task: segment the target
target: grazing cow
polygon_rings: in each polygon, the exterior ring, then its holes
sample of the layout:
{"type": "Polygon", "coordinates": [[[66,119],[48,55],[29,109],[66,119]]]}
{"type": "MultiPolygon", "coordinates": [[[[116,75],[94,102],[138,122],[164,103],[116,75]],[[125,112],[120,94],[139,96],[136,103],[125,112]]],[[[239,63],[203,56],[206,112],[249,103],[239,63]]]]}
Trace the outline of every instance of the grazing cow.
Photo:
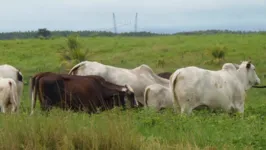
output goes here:
{"type": "Polygon", "coordinates": [[[16,82],[17,88],[18,101],[18,105],[20,105],[21,97],[22,99],[23,87],[23,76],[21,72],[19,70],[12,66],[7,64],[2,64],[4,65],[0,65],[0,77],[7,78],[11,78],[16,82]]]}
{"type": "Polygon", "coordinates": [[[162,109],[167,108],[172,108],[173,104],[171,98],[172,98],[171,96],[170,89],[167,87],[163,86],[159,84],[153,84],[151,85],[150,85],[145,88],[144,97],[144,105],[147,107],[152,107],[159,111],[162,109]]]}
{"type": "Polygon", "coordinates": [[[170,88],[172,95],[173,104],[176,112],[179,104],[181,109],[181,113],[185,113],[190,114],[194,108],[200,105],[205,105],[212,109],[221,108],[227,112],[235,111],[237,112],[244,113],[244,103],[246,91],[254,85],[260,84],[260,80],[257,75],[255,71],[255,66],[249,61],[243,61],[240,65],[229,63],[224,64],[221,70],[215,71],[208,70],[196,67],[193,66],[179,69],[174,72],[170,79],[170,88]]]}
{"type": "Polygon", "coordinates": [[[49,110],[52,106],[59,107],[65,109],[71,109],[75,111],[81,110],[86,111],[90,113],[94,113],[98,110],[95,109],[102,107],[101,110],[110,109],[116,106],[125,106],[125,97],[129,98],[131,107],[137,104],[135,99],[134,92],[131,87],[127,85],[123,86],[116,85],[106,81],[102,77],[94,76],[74,76],[47,72],[35,75],[31,80],[32,110],[31,114],[33,114],[33,109],[35,108],[36,100],[36,95],[38,94],[41,104],[42,110],[49,110]]]}
{"type": "Polygon", "coordinates": [[[149,66],[143,64],[133,69],[127,69],[106,65],[93,61],[84,61],[74,66],[69,72],[70,75],[77,75],[81,76],[88,75],[95,75],[103,77],[106,81],[119,85],[123,85],[127,84],[131,86],[132,87],[134,91],[139,104],[144,104],[144,91],[146,87],[152,84],[160,84],[167,87],[169,86],[169,80],[160,77],[156,74],[153,71],[149,66]]]}
{"type": "Polygon", "coordinates": [[[157,74],[159,76],[166,79],[170,79],[170,76],[173,74],[170,72],[164,72],[157,74]]]}
{"type": "Polygon", "coordinates": [[[0,77],[0,103],[1,111],[4,113],[6,113],[9,109],[11,105],[11,112],[17,112],[18,108],[18,102],[17,89],[16,82],[11,78],[4,78],[0,77]]]}

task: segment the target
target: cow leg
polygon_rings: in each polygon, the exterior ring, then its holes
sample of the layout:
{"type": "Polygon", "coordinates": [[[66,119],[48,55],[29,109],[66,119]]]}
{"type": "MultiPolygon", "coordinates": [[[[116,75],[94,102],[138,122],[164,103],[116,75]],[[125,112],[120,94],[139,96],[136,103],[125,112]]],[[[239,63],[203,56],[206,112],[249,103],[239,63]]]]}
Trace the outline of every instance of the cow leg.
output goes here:
{"type": "Polygon", "coordinates": [[[173,110],[176,115],[178,113],[179,105],[174,99],[173,102],[173,110]]]}
{"type": "Polygon", "coordinates": [[[187,115],[191,115],[194,108],[195,108],[201,105],[199,102],[200,102],[200,100],[196,98],[192,97],[193,98],[186,98],[188,97],[183,98],[181,101],[180,99],[181,113],[182,114],[186,113],[187,115]]]}
{"type": "Polygon", "coordinates": [[[6,113],[7,109],[6,104],[4,104],[1,108],[2,113],[6,113]]]}
{"type": "Polygon", "coordinates": [[[236,112],[242,114],[243,116],[244,112],[244,104],[242,103],[243,104],[239,104],[235,109],[236,112]]]}
{"type": "Polygon", "coordinates": [[[18,108],[17,104],[18,106],[19,104],[13,101],[12,102],[10,98],[10,101],[9,106],[11,106],[11,113],[13,113],[17,112],[18,108]]]}
{"type": "Polygon", "coordinates": [[[12,105],[11,112],[14,113],[17,111],[17,107],[13,104],[12,105]]]}
{"type": "Polygon", "coordinates": [[[2,112],[5,113],[6,113],[6,108],[4,107],[2,107],[2,112]]]}
{"type": "Polygon", "coordinates": [[[191,115],[193,108],[189,106],[189,105],[185,103],[185,104],[181,106],[181,114],[185,114],[184,113],[188,115],[191,115]]]}

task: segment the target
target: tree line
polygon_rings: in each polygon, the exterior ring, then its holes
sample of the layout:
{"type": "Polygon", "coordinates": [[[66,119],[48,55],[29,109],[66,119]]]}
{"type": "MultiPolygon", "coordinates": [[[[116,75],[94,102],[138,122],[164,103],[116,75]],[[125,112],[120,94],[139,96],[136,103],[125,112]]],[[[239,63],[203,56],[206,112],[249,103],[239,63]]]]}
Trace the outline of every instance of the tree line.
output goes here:
{"type": "Polygon", "coordinates": [[[0,33],[0,40],[20,39],[39,38],[43,38],[62,37],[66,37],[70,35],[74,34],[78,35],[82,37],[104,36],[110,37],[115,36],[137,36],[141,37],[150,36],[171,35],[185,35],[204,34],[208,34],[227,33],[235,33],[239,34],[256,33],[261,33],[265,35],[266,31],[257,31],[259,32],[253,31],[240,31],[220,30],[211,30],[197,31],[185,32],[181,32],[170,34],[163,33],[159,34],[160,33],[144,32],[146,31],[140,32],[130,32],[116,33],[105,31],[91,31],[87,30],[81,31],[49,31],[49,30],[45,28],[41,28],[36,31],[16,32],[4,32],[0,33]]]}

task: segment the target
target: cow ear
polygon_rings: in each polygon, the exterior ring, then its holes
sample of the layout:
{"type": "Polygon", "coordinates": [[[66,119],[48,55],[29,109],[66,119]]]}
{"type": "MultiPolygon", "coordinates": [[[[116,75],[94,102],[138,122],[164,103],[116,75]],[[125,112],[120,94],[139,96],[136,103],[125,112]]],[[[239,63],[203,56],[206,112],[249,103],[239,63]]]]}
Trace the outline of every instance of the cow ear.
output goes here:
{"type": "Polygon", "coordinates": [[[247,70],[248,69],[252,66],[251,65],[250,61],[249,61],[246,66],[247,70]]]}

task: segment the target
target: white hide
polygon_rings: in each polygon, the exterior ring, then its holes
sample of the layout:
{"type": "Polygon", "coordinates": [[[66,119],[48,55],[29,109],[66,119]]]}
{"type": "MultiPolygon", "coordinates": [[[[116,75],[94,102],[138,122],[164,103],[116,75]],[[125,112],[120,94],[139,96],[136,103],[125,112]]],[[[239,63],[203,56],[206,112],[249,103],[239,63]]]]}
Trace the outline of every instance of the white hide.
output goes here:
{"type": "Polygon", "coordinates": [[[4,78],[0,77],[0,104],[1,110],[4,114],[5,113],[10,110],[9,109],[11,104],[11,112],[17,112],[19,107],[19,105],[17,93],[17,88],[16,84],[14,80],[10,78],[4,78]]]}
{"type": "Polygon", "coordinates": [[[19,101],[18,99],[19,103],[20,103],[22,97],[23,87],[23,81],[19,81],[18,78],[18,74],[19,74],[23,77],[22,73],[19,70],[12,66],[7,64],[2,64],[4,65],[0,65],[0,77],[6,78],[10,78],[14,80],[16,82],[17,88],[17,93],[18,97],[19,101]]]}
{"type": "Polygon", "coordinates": [[[177,111],[177,108],[180,107],[181,113],[185,113],[190,114],[194,108],[200,105],[206,105],[212,109],[221,108],[228,112],[234,110],[243,114],[244,110],[244,104],[246,91],[253,85],[260,84],[260,80],[257,75],[255,71],[255,66],[245,61],[239,65],[228,63],[224,64],[221,70],[215,71],[208,70],[196,67],[193,66],[179,69],[174,72],[170,79],[170,89],[174,106],[174,110],[177,111]]]}
{"type": "Polygon", "coordinates": [[[150,85],[153,84],[160,84],[167,87],[169,86],[169,80],[165,79],[162,78],[155,74],[149,66],[145,65],[140,65],[140,66],[133,69],[128,69],[111,66],[102,64],[94,61],[95,62],[88,61],[84,61],[76,65],[70,70],[69,74],[76,75],[97,75],[102,77],[106,80],[112,83],[119,85],[124,85],[128,84],[129,85],[133,88],[137,101],[143,104],[144,102],[144,96],[143,98],[145,88],[150,85]]]}
{"type": "Polygon", "coordinates": [[[158,111],[164,108],[172,108],[173,104],[171,97],[170,89],[167,87],[163,86],[159,84],[154,84],[147,86],[144,93],[144,103],[145,107],[150,107],[154,108],[158,111]]]}

